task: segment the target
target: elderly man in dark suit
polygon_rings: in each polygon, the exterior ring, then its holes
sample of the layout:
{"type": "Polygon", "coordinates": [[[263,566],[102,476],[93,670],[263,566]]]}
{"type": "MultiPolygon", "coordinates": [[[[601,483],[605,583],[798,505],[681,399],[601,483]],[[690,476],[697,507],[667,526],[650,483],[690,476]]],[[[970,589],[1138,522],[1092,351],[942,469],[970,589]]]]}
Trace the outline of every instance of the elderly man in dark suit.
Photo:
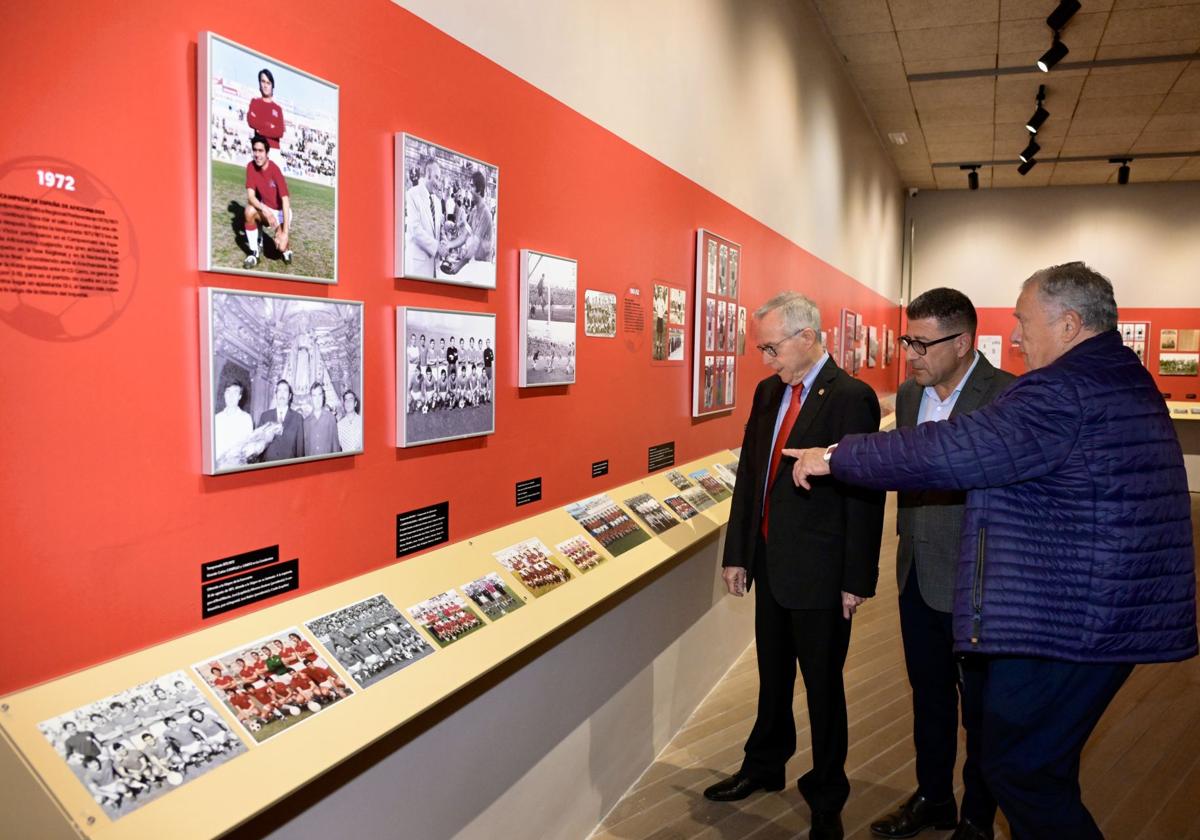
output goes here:
{"type": "Polygon", "coordinates": [[[261,461],[266,462],[280,460],[288,460],[304,456],[303,422],[300,414],[291,408],[293,393],[290,383],[285,379],[280,379],[277,384],[275,395],[275,407],[263,412],[259,417],[258,428],[273,422],[280,424],[280,431],[267,445],[261,456],[261,461]]]}
{"type": "Polygon", "coordinates": [[[829,445],[845,434],[878,430],[880,407],[872,388],[842,372],[821,345],[819,312],[811,300],[793,291],[774,296],[755,313],[763,360],[775,373],[758,384],[745,431],[726,538],[723,576],[730,593],[740,597],[756,582],[755,629],[760,687],[756,722],[745,746],[745,759],[737,774],[708,788],[704,795],[712,801],[738,801],[761,789],[780,790],[785,784],[785,765],[797,747],[792,701],[797,662],[807,691],[813,767],[798,780],[798,788],[812,810],[812,839],[842,838],[840,814],[851,789],[844,768],[848,745],[847,715],[842,675],[855,608],[876,592],[884,494],[832,482],[810,492],[796,489],[790,478],[792,460],[782,455],[783,448],[829,445]]]}
{"type": "MultiPolygon", "coordinates": [[[[896,562],[901,630],[913,705],[913,730],[918,788],[898,810],[871,825],[872,833],[885,838],[910,838],[930,827],[955,830],[952,840],[991,840],[996,806],[979,769],[979,743],[982,708],[982,663],[976,658],[955,658],[952,624],[953,600],[965,497],[962,491],[902,491],[898,498],[897,528],[899,540],[896,562]],[[953,775],[957,753],[960,691],[963,723],[967,736],[961,820],[955,805],[953,775]]],[[[899,339],[906,352],[910,378],[900,386],[897,397],[897,426],[904,428],[964,415],[993,401],[1016,377],[994,367],[974,348],[977,318],[972,302],[960,292],[945,287],[924,292],[907,306],[908,332],[899,339]]]]}

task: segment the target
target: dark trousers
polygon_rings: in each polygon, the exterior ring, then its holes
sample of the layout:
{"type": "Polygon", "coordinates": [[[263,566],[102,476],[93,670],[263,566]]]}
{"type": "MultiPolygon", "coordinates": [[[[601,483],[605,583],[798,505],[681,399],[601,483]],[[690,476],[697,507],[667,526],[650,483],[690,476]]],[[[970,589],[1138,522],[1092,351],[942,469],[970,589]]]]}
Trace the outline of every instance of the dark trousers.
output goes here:
{"type": "Polygon", "coordinates": [[[964,787],[961,816],[982,828],[992,827],[997,805],[988,789],[979,765],[985,661],[978,657],[955,657],[951,614],[932,609],[922,598],[914,564],[899,598],[900,619],[906,666],[913,699],[913,726],[918,792],[935,803],[953,799],[953,774],[957,755],[959,710],[961,700],[963,726],[966,732],[966,757],[962,771],[964,787]]]}
{"type": "Polygon", "coordinates": [[[756,721],[746,744],[742,773],[775,788],[785,782],[785,764],[796,750],[796,729],[792,706],[797,662],[804,680],[809,714],[813,767],[797,781],[800,791],[814,811],[840,811],[849,797],[850,785],[844,770],[848,745],[848,725],[842,673],[850,638],[851,622],[842,617],[841,609],[791,610],[781,606],[772,595],[765,562],[756,562],[754,572],[757,660],[760,685],[756,721]]]}
{"type": "Polygon", "coordinates": [[[1010,824],[1013,840],[1030,840],[1034,838],[1084,840],[1103,837],[1081,799],[1078,777],[1081,752],[1096,723],[1133,669],[1129,664],[1085,664],[1016,657],[995,657],[988,661],[984,698],[982,771],[1010,824]]]}

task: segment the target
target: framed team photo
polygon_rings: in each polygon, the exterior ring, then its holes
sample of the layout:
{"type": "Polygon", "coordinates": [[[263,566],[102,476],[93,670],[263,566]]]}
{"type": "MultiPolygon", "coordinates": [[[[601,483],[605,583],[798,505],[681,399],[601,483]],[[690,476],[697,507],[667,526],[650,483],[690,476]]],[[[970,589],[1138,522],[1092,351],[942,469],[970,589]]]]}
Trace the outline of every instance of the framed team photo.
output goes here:
{"type": "Polygon", "coordinates": [[[454,590],[448,590],[425,600],[407,609],[410,617],[428,632],[437,644],[443,648],[481,629],[485,626],[477,612],[454,590]]]}
{"type": "Polygon", "coordinates": [[[182,670],[146,682],[41,722],[37,727],[108,817],[115,820],[186,784],[244,752],[248,749],[182,670]]]}
{"type": "Polygon", "coordinates": [[[333,300],[205,287],[200,290],[200,334],[203,473],[212,475],[357,454],[363,451],[362,302],[333,300]]]}
{"type": "Polygon", "coordinates": [[[494,622],[520,608],[526,605],[496,573],[489,573],[480,578],[462,585],[459,589],[471,599],[487,618],[494,622]]]}
{"type": "MultiPolygon", "coordinates": [[[[698,229],[696,243],[695,312],[692,401],[692,417],[729,412],[735,408],[736,400],[732,386],[735,379],[736,355],[739,336],[738,276],[742,266],[741,246],[704,229],[698,229]]],[[[744,315],[741,328],[744,334],[744,315]]]]}
{"type": "Polygon", "coordinates": [[[471,287],[496,289],[499,170],[496,166],[406,133],[396,133],[394,141],[395,171],[395,276],[471,287]]]}
{"type": "Polygon", "coordinates": [[[361,689],[403,669],[434,651],[432,647],[382,593],[304,623],[305,627],[329,652],[361,689]]]}
{"type": "Polygon", "coordinates": [[[594,337],[615,338],[617,317],[616,302],[616,297],[614,293],[590,290],[585,290],[584,298],[585,330],[585,336],[594,337]]]}
{"type": "Polygon", "coordinates": [[[494,314],[408,307],[396,308],[397,348],[397,447],[407,447],[491,434],[495,432],[495,355],[496,331],[494,314]]]}
{"type": "Polygon", "coordinates": [[[519,343],[521,354],[519,385],[523,387],[571,384],[575,382],[576,359],[577,261],[522,248],[520,252],[521,279],[520,284],[520,317],[519,343]]]}
{"type": "Polygon", "coordinates": [[[255,640],[193,665],[194,671],[256,743],[261,743],[352,695],[353,691],[331,667],[299,628],[291,627],[272,635],[255,640]]]}
{"type": "Polygon", "coordinates": [[[198,143],[199,249],[201,270],[333,284],[337,282],[338,165],[340,147],[338,86],[210,32],[198,37],[198,143]]]}
{"type": "Polygon", "coordinates": [[[561,563],[539,539],[533,538],[492,553],[497,561],[515,577],[535,597],[539,597],[570,581],[571,575],[561,563]]]}
{"type": "Polygon", "coordinates": [[[650,536],[604,493],[569,505],[564,509],[574,519],[607,551],[615,557],[649,540],[650,536]]]}

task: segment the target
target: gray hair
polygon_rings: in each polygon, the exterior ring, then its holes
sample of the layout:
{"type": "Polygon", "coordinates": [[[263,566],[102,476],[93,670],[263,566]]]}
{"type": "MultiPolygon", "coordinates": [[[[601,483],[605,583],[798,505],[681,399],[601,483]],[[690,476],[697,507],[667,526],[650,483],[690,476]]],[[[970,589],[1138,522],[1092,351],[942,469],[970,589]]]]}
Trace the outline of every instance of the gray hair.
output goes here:
{"type": "Polygon", "coordinates": [[[1084,327],[1095,332],[1101,332],[1116,329],[1118,313],[1112,285],[1109,280],[1079,260],[1049,267],[1036,272],[1024,281],[1023,288],[1036,283],[1040,299],[1058,308],[1058,312],[1075,311],[1079,315],[1084,327]]]}
{"type": "Polygon", "coordinates": [[[755,311],[754,318],[760,320],[772,311],[779,310],[784,329],[789,333],[797,333],[806,328],[812,328],[820,341],[820,313],[815,303],[809,298],[795,291],[783,291],[772,297],[755,311]]]}

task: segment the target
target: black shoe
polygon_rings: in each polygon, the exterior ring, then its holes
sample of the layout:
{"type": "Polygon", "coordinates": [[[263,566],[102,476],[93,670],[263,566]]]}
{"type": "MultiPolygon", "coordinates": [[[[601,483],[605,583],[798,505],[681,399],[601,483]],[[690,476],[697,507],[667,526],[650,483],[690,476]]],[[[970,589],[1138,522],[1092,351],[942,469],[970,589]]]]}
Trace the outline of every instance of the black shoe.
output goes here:
{"type": "Polygon", "coordinates": [[[777,791],[783,789],[783,784],[775,785],[766,784],[739,772],[733,776],[706,789],[703,794],[705,798],[711,801],[722,802],[740,801],[746,798],[758,790],[777,791]]]}
{"type": "Polygon", "coordinates": [[[931,802],[918,792],[913,794],[901,808],[880,820],[871,824],[870,828],[872,833],[878,836],[889,838],[911,838],[927,828],[933,827],[939,830],[949,830],[957,827],[957,806],[953,798],[937,803],[931,802]]]}
{"type": "Polygon", "coordinates": [[[812,822],[809,836],[810,840],[843,840],[844,831],[839,811],[812,811],[812,822]]]}
{"type": "Polygon", "coordinates": [[[950,840],[993,840],[994,834],[991,826],[983,828],[967,819],[963,819],[958,825],[950,840]]]}

